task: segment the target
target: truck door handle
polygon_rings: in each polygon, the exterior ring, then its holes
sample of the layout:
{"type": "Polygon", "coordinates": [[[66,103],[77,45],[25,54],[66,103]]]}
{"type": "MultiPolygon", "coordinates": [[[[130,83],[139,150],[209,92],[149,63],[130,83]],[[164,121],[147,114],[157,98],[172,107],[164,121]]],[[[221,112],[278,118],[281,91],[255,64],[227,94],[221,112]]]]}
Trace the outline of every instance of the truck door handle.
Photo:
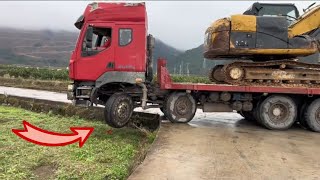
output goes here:
{"type": "Polygon", "coordinates": [[[107,68],[114,68],[114,62],[110,62],[107,64],[107,68]]]}

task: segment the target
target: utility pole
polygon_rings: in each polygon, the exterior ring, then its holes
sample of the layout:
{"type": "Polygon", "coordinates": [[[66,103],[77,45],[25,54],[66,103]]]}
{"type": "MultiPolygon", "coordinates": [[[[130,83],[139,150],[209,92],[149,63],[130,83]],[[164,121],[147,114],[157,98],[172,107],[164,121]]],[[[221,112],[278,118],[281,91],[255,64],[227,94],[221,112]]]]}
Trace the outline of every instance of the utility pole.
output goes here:
{"type": "Polygon", "coordinates": [[[189,76],[189,64],[191,63],[186,63],[187,67],[187,76],[189,76]]]}
{"type": "MultiPolygon", "coordinates": [[[[184,73],[183,68],[184,68],[184,64],[182,60],[182,75],[184,73]]],[[[180,75],[181,75],[181,74],[180,73],[180,75]]]]}
{"type": "Polygon", "coordinates": [[[203,69],[207,68],[206,67],[206,59],[204,57],[203,62],[203,69]]]}

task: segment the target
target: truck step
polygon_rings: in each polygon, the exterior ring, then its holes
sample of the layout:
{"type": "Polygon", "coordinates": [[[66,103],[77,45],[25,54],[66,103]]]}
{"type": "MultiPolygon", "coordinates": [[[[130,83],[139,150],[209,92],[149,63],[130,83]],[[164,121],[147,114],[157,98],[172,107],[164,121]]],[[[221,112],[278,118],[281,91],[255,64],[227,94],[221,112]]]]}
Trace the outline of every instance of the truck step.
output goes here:
{"type": "Polygon", "coordinates": [[[90,99],[90,96],[88,95],[77,95],[76,98],[83,99],[90,99]]]}
{"type": "Polygon", "coordinates": [[[81,107],[87,107],[91,106],[91,102],[88,100],[74,100],[73,103],[73,105],[81,107]]]}
{"type": "Polygon", "coordinates": [[[81,86],[76,88],[79,90],[91,90],[93,88],[90,86],[81,86]]]}

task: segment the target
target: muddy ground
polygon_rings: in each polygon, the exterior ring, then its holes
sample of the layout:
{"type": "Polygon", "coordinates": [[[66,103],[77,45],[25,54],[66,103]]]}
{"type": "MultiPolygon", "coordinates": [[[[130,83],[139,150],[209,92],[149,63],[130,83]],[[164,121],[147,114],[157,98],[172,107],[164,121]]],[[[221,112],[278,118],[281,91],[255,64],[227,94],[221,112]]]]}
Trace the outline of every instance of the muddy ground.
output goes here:
{"type": "MultiPolygon", "coordinates": [[[[203,113],[199,109],[194,119],[188,124],[172,124],[168,122],[163,122],[159,131],[157,139],[154,144],[147,157],[143,162],[129,178],[130,179],[203,179],[320,179],[320,133],[315,133],[308,131],[296,126],[287,131],[274,131],[268,130],[252,122],[243,119],[239,114],[233,113],[203,113]]],[[[31,90],[2,87],[0,85],[0,94],[10,94],[59,101],[67,101],[65,94],[31,90]]],[[[146,112],[161,113],[156,109],[150,109],[146,112]]]]}

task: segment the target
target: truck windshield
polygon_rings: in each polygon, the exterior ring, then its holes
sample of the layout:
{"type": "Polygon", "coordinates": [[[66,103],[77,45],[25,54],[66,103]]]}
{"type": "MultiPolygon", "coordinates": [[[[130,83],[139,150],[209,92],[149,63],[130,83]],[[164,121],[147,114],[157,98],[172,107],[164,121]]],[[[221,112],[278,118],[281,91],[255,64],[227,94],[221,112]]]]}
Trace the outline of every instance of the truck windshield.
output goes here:
{"type": "Polygon", "coordinates": [[[102,51],[109,48],[111,45],[112,29],[107,27],[92,27],[93,29],[93,33],[91,34],[87,34],[89,33],[87,30],[86,35],[87,36],[91,36],[91,42],[85,42],[87,41],[86,38],[84,40],[82,44],[82,56],[91,56],[97,54],[102,51]],[[87,45],[90,44],[89,46],[87,45]]]}

